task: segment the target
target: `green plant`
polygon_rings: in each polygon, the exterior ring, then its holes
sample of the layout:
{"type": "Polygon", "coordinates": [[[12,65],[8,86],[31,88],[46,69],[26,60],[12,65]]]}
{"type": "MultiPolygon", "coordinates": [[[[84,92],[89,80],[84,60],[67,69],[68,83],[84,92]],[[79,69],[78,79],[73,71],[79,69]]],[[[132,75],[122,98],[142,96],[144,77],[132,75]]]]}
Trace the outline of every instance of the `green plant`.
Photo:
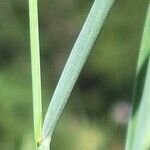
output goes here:
{"type": "Polygon", "coordinates": [[[41,134],[42,122],[42,115],[41,92],[41,84],[40,69],[39,44],[38,21],[37,0],[29,0],[30,25],[31,52],[32,66],[33,93],[34,120],[35,140],[37,147],[42,150],[48,150],[52,134],[60,117],[69,97],[74,85],[77,80],[80,73],[87,59],[101,30],[107,17],[110,10],[115,0],[95,0],[92,8],[82,29],[74,46],[67,62],[54,93],[51,101],[44,121],[43,128],[41,134]]]}
{"type": "Polygon", "coordinates": [[[130,120],[128,130],[127,141],[126,146],[126,150],[148,150],[150,147],[150,122],[149,118],[150,112],[150,40],[150,6],[149,9],[147,13],[146,23],[145,24],[143,36],[141,45],[140,52],[137,69],[136,74],[135,88],[134,93],[134,97],[133,95],[134,102],[131,119],[130,120]]]}

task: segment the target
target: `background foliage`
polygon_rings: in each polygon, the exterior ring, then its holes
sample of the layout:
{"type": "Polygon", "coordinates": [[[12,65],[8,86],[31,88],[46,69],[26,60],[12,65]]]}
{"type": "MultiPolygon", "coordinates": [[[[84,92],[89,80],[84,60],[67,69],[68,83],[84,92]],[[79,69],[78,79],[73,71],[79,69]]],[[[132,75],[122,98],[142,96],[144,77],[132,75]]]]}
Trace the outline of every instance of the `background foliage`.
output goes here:
{"type": "MultiPolygon", "coordinates": [[[[146,12],[148,5],[148,0],[125,0],[118,0],[114,7],[91,55],[81,75],[59,124],[56,130],[52,144],[52,149],[57,150],[71,149],[92,150],[106,149],[119,150],[123,149],[126,135],[126,123],[127,113],[126,109],[130,107],[133,83],[134,82],[137,59],[146,12]]],[[[33,138],[32,105],[30,61],[29,39],[28,4],[26,0],[0,1],[0,92],[0,140],[1,150],[20,150],[32,149],[33,138]]],[[[68,56],[75,40],[87,15],[93,1],[89,0],[47,0],[39,2],[40,32],[41,52],[42,74],[42,89],[44,94],[43,99],[44,110],[46,111],[50,98],[68,56]]]]}

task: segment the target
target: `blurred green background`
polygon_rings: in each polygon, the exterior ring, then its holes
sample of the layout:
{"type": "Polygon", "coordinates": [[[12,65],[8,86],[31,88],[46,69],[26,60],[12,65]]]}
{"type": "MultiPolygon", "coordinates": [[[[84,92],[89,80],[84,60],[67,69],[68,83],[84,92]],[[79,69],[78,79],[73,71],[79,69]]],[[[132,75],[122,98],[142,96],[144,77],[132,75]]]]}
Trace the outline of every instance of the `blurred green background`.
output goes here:
{"type": "MultiPolygon", "coordinates": [[[[75,87],[59,123],[55,131],[52,143],[52,150],[59,150],[120,150],[124,149],[128,117],[132,102],[131,100],[136,66],[142,33],[146,12],[148,5],[148,0],[117,0],[110,14],[101,34],[75,87]]],[[[29,31],[28,10],[28,0],[1,0],[0,3],[0,150],[33,150],[33,133],[32,100],[30,60],[29,31]]],[[[43,110],[44,116],[51,97],[59,78],[65,63],[93,2],[92,0],[39,0],[39,11],[41,54],[42,82],[43,98],[43,110]]]]}

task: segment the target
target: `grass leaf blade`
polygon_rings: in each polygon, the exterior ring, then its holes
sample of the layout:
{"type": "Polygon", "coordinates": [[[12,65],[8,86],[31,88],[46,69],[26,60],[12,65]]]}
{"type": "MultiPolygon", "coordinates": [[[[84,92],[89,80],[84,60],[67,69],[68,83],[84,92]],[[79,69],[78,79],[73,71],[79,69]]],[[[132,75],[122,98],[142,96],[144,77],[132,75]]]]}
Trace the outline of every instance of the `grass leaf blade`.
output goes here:
{"type": "Polygon", "coordinates": [[[47,138],[51,137],[54,129],[58,120],[60,117],[69,97],[75,83],[87,59],[92,48],[99,34],[111,8],[115,0],[95,0],[95,1],[86,21],[82,29],[74,46],[67,62],[59,81],[55,91],[48,109],[45,119],[42,132],[42,139],[44,140],[47,138]]]}

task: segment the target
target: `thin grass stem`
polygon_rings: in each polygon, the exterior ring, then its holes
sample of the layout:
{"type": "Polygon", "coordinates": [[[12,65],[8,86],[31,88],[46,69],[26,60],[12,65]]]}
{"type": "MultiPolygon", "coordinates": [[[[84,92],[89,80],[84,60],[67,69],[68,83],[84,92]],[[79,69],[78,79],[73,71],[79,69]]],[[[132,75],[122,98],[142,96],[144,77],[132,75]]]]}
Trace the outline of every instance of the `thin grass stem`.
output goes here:
{"type": "Polygon", "coordinates": [[[35,141],[38,146],[39,141],[40,143],[42,125],[42,98],[41,89],[41,78],[40,61],[40,56],[39,39],[39,35],[38,18],[38,5],[37,0],[29,0],[29,12],[30,30],[30,41],[31,57],[32,75],[32,85],[33,97],[34,121],[34,129],[35,141]]]}

